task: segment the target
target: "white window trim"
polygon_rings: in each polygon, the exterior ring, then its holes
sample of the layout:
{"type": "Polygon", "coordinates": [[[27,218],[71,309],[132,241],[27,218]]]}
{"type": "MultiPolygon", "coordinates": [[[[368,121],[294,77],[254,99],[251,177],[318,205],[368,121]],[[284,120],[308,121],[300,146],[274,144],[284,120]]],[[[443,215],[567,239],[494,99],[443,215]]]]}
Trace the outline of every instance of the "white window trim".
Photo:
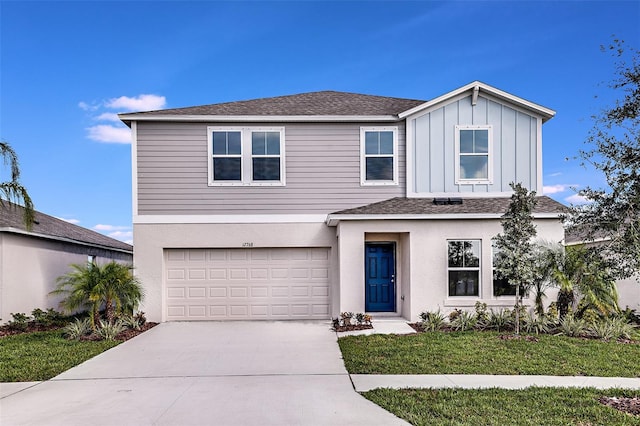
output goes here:
{"type": "MultiPolygon", "coordinates": [[[[285,127],[258,127],[216,126],[207,126],[208,180],[208,186],[286,186],[285,169],[285,127]],[[241,135],[241,180],[237,181],[214,181],[213,176],[213,131],[239,131],[241,135]],[[252,141],[251,134],[254,132],[280,132],[280,153],[278,157],[280,158],[280,180],[276,181],[253,181],[252,161],[253,157],[252,150],[252,141]]],[[[228,158],[237,157],[237,155],[233,155],[228,158]]],[[[276,157],[274,154],[267,157],[276,157]]],[[[263,158],[266,156],[256,156],[263,158]]]]}
{"type": "MultiPolygon", "coordinates": [[[[385,127],[373,126],[371,127],[360,127],[360,168],[361,186],[391,186],[398,185],[398,126],[387,126],[385,127]],[[386,181],[378,180],[366,180],[366,157],[373,157],[373,155],[365,155],[365,134],[369,131],[391,131],[393,134],[393,180],[386,181]]],[[[378,155],[381,157],[388,157],[387,153],[386,155],[378,155]]]]}
{"type": "Polygon", "coordinates": [[[483,291],[482,284],[482,252],[483,248],[481,239],[473,238],[459,238],[455,239],[448,239],[446,243],[447,252],[446,261],[447,279],[446,290],[447,300],[452,300],[471,299],[475,300],[480,299],[483,291]],[[458,241],[477,241],[479,244],[479,248],[480,252],[478,258],[478,267],[450,267],[448,263],[449,262],[448,251],[450,242],[456,242],[458,241]],[[464,295],[458,296],[449,294],[449,272],[452,271],[478,271],[478,284],[477,282],[478,291],[478,295],[464,295]]]}
{"type": "Polygon", "coordinates": [[[493,184],[493,125],[455,125],[455,184],[493,184]],[[462,179],[460,176],[460,158],[461,154],[460,149],[460,130],[488,130],[488,156],[488,162],[487,179],[462,179]]]}

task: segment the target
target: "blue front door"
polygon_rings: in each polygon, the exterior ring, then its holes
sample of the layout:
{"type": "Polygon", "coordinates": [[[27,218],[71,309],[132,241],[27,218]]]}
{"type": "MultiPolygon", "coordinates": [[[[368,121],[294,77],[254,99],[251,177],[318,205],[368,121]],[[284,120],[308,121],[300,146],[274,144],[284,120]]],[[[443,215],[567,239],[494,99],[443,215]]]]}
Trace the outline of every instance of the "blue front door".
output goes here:
{"type": "Polygon", "coordinates": [[[366,243],[365,248],[365,310],[368,312],[395,312],[395,245],[392,243],[366,243]]]}

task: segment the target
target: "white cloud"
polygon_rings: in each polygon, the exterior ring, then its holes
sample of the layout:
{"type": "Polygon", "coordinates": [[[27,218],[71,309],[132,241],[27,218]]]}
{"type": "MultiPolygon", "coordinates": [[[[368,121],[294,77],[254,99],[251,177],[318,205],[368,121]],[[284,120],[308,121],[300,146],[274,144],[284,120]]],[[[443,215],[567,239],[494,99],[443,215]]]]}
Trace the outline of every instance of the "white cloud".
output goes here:
{"type": "Polygon", "coordinates": [[[94,230],[101,231],[109,231],[126,230],[131,228],[128,226],[120,226],[104,224],[98,224],[93,227],[94,230]]]}
{"type": "Polygon", "coordinates": [[[110,143],[116,143],[127,144],[131,143],[131,133],[129,128],[123,127],[118,127],[111,125],[98,125],[87,128],[89,138],[96,141],[110,143]]]}
{"type": "Polygon", "coordinates": [[[123,241],[126,239],[131,239],[133,235],[132,231],[115,231],[107,234],[109,237],[123,241]]]}
{"type": "Polygon", "coordinates": [[[565,197],[565,201],[575,205],[586,204],[590,203],[591,201],[585,197],[579,194],[575,194],[566,198],[565,197]]]}
{"type": "Polygon", "coordinates": [[[105,121],[120,122],[120,120],[118,117],[117,113],[103,113],[98,116],[93,118],[95,119],[93,120],[101,121],[105,121]]]}
{"type": "Polygon", "coordinates": [[[56,218],[69,223],[74,224],[79,224],[80,222],[80,220],[76,219],[68,219],[60,217],[56,217],[56,218]]]}
{"type": "Polygon", "coordinates": [[[78,107],[86,111],[94,111],[98,109],[99,107],[99,105],[91,104],[89,104],[83,101],[82,101],[78,103],[78,107]]]}
{"type": "Polygon", "coordinates": [[[162,109],[166,104],[166,97],[150,94],[142,94],[136,97],[131,97],[123,96],[111,99],[105,103],[105,106],[112,109],[123,109],[129,111],[144,111],[162,109]]]}
{"type": "Polygon", "coordinates": [[[552,173],[547,176],[551,177],[557,177],[562,175],[564,173],[560,172],[554,172],[556,173],[552,173]]]}
{"type": "Polygon", "coordinates": [[[558,185],[553,185],[543,186],[543,194],[548,195],[564,192],[574,186],[575,185],[560,184],[556,184],[558,185]]]}

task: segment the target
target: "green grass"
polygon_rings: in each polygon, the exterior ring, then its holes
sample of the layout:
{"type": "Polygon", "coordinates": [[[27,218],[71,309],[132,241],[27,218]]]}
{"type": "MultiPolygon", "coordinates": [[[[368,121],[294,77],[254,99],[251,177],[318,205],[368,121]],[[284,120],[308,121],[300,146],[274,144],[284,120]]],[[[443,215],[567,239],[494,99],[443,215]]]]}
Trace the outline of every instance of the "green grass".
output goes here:
{"type": "Polygon", "coordinates": [[[75,341],[64,339],[61,330],[53,331],[29,333],[0,338],[0,382],[40,381],[47,380],[120,343],[112,341],[75,341]]]}
{"type": "Polygon", "coordinates": [[[516,425],[640,425],[640,417],[630,415],[600,404],[596,399],[601,396],[639,396],[638,392],[615,389],[605,391],[593,389],[528,388],[524,390],[509,390],[497,389],[475,390],[447,389],[437,390],[427,389],[423,390],[407,389],[398,390],[384,389],[376,389],[362,394],[368,399],[416,426],[423,425],[463,425],[467,426],[516,425]]]}
{"type": "Polygon", "coordinates": [[[435,332],[401,336],[393,335],[350,336],[338,339],[347,370],[353,374],[494,374],[517,375],[574,375],[616,377],[640,377],[640,344],[625,344],[556,336],[540,335],[538,343],[522,340],[501,340],[496,332],[435,332]]]}

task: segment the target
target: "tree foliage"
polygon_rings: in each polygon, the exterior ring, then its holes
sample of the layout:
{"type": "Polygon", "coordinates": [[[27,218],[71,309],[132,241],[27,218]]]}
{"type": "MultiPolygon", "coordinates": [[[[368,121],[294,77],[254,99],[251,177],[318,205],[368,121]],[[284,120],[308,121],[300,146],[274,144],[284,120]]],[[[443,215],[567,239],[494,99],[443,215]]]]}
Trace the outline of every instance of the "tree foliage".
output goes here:
{"type": "Polygon", "coordinates": [[[4,182],[0,182],[0,207],[4,208],[8,208],[5,201],[23,205],[24,209],[24,220],[26,229],[30,231],[35,219],[35,212],[33,203],[26,189],[19,181],[20,175],[20,171],[17,154],[7,142],[0,141],[0,156],[3,160],[5,166],[8,166],[10,179],[4,182]]]}
{"type": "Polygon", "coordinates": [[[617,277],[626,278],[640,271],[640,56],[638,50],[631,48],[626,48],[623,41],[614,40],[611,46],[601,48],[611,53],[616,59],[615,78],[607,85],[619,97],[614,103],[593,117],[594,123],[586,141],[588,147],[579,152],[584,165],[589,165],[603,173],[608,189],[595,189],[588,186],[579,193],[591,202],[583,206],[574,207],[572,225],[585,235],[585,241],[605,241],[598,246],[607,258],[611,259],[617,277]]]}
{"type": "Polygon", "coordinates": [[[65,296],[60,304],[61,308],[70,313],[77,310],[90,310],[92,325],[94,329],[100,318],[100,310],[104,308],[105,316],[108,322],[112,324],[117,314],[131,313],[143,298],[143,291],[140,283],[131,271],[131,266],[112,261],[101,266],[90,262],[84,265],[78,264],[71,264],[72,271],[58,278],[57,288],[50,294],[65,296]]]}
{"type": "MultiPolygon", "coordinates": [[[[495,246],[502,254],[496,268],[498,272],[502,277],[506,278],[511,286],[515,286],[516,292],[516,314],[520,312],[521,299],[520,288],[529,289],[533,283],[536,276],[535,263],[535,253],[532,241],[537,234],[532,215],[537,202],[534,191],[529,191],[520,184],[510,183],[513,192],[510,204],[501,221],[503,232],[494,238],[495,246]]],[[[519,315],[516,319],[516,333],[519,333],[519,315]]]]}

